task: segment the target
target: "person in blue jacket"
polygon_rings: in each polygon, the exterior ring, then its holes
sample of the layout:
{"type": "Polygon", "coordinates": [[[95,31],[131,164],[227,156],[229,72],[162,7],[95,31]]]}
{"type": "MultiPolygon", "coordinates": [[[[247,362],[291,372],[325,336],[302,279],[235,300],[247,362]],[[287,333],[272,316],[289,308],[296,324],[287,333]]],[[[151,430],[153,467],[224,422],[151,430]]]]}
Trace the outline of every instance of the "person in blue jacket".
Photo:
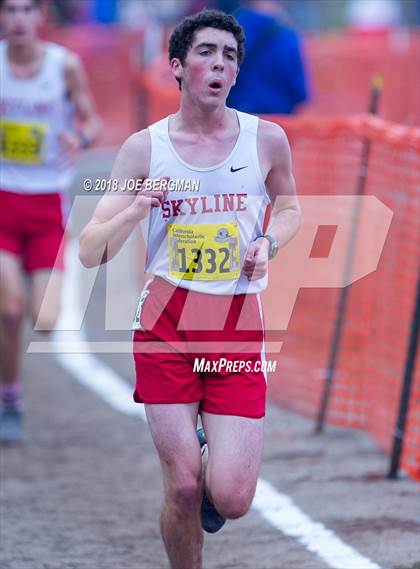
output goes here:
{"type": "Polygon", "coordinates": [[[241,71],[227,101],[228,105],[244,112],[259,114],[290,114],[294,112],[297,106],[308,99],[308,91],[304,64],[298,35],[296,31],[284,23],[277,16],[280,3],[272,0],[248,1],[245,7],[239,8],[235,13],[235,17],[244,29],[246,38],[245,51],[245,59],[241,66],[241,71]]]}

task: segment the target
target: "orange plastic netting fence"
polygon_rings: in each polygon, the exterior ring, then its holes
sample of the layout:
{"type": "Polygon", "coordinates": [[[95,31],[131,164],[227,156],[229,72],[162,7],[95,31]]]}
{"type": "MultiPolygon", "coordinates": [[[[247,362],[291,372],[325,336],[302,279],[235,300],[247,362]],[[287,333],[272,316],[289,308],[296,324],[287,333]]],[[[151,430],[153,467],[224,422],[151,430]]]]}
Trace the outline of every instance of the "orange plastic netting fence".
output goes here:
{"type": "MultiPolygon", "coordinates": [[[[381,119],[365,115],[361,116],[330,118],[307,118],[270,117],[285,128],[292,146],[295,178],[300,196],[351,195],[356,193],[361,161],[362,144],[365,139],[372,142],[365,193],[374,196],[393,211],[393,218],[376,271],[351,285],[344,329],[327,420],[333,424],[366,429],[386,452],[390,452],[398,409],[411,323],[414,310],[419,261],[420,177],[418,166],[420,157],[420,130],[386,122],[381,119]]],[[[308,288],[300,290],[288,329],[281,338],[284,342],[277,369],[270,382],[271,399],[295,411],[315,418],[318,408],[328,359],[340,290],[331,288],[308,288]]],[[[413,476],[420,477],[420,407],[420,371],[417,363],[412,391],[402,463],[403,467],[413,476]]],[[[269,288],[281,290],[281,272],[285,267],[275,272],[269,288]]],[[[274,310],[274,294],[268,290],[265,309],[270,313],[274,310]]]]}
{"type": "Polygon", "coordinates": [[[359,34],[340,34],[308,37],[305,41],[312,95],[308,110],[312,114],[334,115],[365,112],[368,106],[368,87],[373,74],[380,74],[384,81],[384,90],[381,97],[380,110],[382,118],[407,125],[420,125],[420,80],[418,71],[420,67],[420,34],[418,30],[410,30],[397,29],[388,34],[374,36],[359,34]]]}

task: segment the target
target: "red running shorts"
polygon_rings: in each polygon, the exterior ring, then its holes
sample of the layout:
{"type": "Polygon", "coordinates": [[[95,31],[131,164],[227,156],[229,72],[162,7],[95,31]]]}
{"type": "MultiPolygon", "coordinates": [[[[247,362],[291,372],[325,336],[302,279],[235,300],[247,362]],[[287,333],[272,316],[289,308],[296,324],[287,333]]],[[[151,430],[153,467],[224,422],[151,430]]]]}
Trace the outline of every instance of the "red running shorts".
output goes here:
{"type": "Polygon", "coordinates": [[[213,295],[194,292],[173,285],[159,277],[155,277],[144,289],[136,314],[134,340],[134,356],[136,375],[135,401],[150,404],[167,404],[200,402],[200,410],[210,413],[258,418],[265,416],[266,384],[265,374],[259,369],[264,358],[264,336],[262,315],[259,298],[255,294],[245,295],[213,295]],[[196,359],[201,362],[201,369],[194,369],[196,359]]]}
{"type": "Polygon", "coordinates": [[[63,194],[59,193],[37,194],[26,194],[0,190],[0,250],[7,251],[21,258],[25,271],[30,272],[40,269],[53,268],[64,270],[64,249],[61,245],[64,237],[63,194]]]}

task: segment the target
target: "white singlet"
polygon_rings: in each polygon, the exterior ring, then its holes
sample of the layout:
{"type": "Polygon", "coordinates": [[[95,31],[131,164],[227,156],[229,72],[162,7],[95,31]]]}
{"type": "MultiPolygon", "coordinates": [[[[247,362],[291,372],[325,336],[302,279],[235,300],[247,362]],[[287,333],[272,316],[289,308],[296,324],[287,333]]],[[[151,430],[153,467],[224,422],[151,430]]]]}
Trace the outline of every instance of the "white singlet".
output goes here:
{"type": "Polygon", "coordinates": [[[6,41],[0,41],[0,76],[1,80],[0,101],[0,189],[21,193],[48,193],[66,191],[72,180],[73,168],[60,148],[59,133],[63,130],[71,130],[73,121],[74,107],[68,97],[63,65],[68,50],[55,44],[47,43],[42,68],[32,79],[20,79],[13,75],[8,59],[6,41]]]}
{"type": "Polygon", "coordinates": [[[160,208],[152,208],[149,219],[143,221],[142,226],[147,245],[147,255],[146,270],[167,280],[177,286],[209,294],[226,294],[257,293],[267,287],[267,277],[250,282],[241,272],[248,244],[263,234],[267,207],[270,202],[259,165],[257,149],[257,133],[259,118],[236,111],[240,127],[239,135],[232,151],[221,163],[210,167],[202,168],[186,163],[175,150],[169,136],[169,117],[150,126],[151,146],[151,159],[149,177],[155,179],[169,175],[173,184],[188,180],[200,181],[198,191],[169,191],[167,199],[160,208]]]}

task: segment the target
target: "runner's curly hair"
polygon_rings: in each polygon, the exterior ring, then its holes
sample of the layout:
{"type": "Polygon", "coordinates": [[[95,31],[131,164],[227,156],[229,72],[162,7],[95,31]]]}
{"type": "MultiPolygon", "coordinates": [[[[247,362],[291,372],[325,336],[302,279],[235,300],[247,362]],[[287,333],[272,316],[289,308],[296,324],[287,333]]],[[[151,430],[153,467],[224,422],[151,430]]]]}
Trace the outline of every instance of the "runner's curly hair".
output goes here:
{"type": "MultiPolygon", "coordinates": [[[[238,50],[237,56],[238,60],[238,66],[240,66],[243,60],[245,51],[244,46],[245,38],[243,29],[233,16],[217,10],[203,10],[194,15],[184,18],[175,28],[170,36],[168,53],[170,62],[174,58],[178,58],[184,65],[187,54],[193,43],[195,38],[195,33],[201,29],[208,27],[227,31],[233,34],[237,42],[238,50]]],[[[181,87],[181,80],[177,79],[180,89],[181,87]]]]}

